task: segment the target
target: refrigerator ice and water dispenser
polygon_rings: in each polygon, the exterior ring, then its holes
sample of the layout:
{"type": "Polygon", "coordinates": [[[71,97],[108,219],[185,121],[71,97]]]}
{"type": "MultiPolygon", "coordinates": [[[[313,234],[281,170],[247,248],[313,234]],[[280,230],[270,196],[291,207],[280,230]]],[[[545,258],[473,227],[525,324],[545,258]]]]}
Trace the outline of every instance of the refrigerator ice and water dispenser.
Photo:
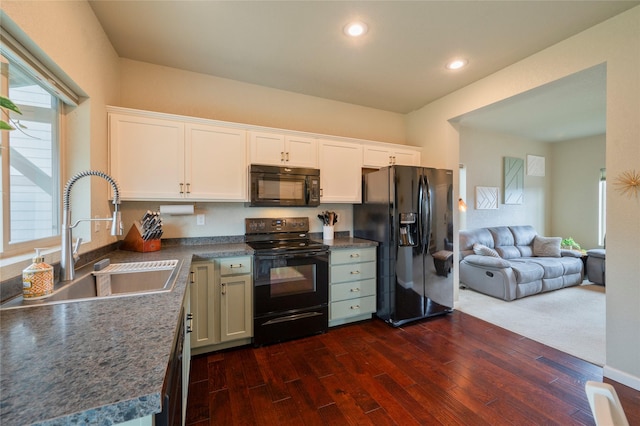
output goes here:
{"type": "Polygon", "coordinates": [[[399,246],[415,246],[418,239],[417,213],[400,213],[399,216],[400,223],[399,226],[399,246]]]}

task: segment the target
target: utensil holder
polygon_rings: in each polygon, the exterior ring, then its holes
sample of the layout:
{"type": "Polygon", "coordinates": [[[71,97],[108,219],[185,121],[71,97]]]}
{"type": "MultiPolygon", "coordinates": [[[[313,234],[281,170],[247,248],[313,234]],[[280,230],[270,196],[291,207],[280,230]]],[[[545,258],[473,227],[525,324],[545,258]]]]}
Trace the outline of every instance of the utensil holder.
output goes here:
{"type": "Polygon", "coordinates": [[[324,225],[323,228],[323,240],[333,240],[334,238],[334,227],[329,225],[324,225]]]}

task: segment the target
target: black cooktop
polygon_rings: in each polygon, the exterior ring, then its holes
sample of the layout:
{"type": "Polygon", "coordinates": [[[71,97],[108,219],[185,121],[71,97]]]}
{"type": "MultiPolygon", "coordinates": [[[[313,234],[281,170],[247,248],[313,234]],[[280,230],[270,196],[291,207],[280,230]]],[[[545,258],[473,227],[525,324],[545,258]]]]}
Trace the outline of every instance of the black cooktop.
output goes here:
{"type": "Polygon", "coordinates": [[[249,218],[245,219],[245,240],[248,245],[258,252],[278,252],[300,250],[323,249],[327,250],[328,246],[316,241],[312,241],[308,236],[309,226],[309,217],[294,217],[292,218],[249,218]]]}
{"type": "Polygon", "coordinates": [[[255,250],[260,252],[265,251],[288,251],[299,250],[322,249],[327,249],[328,247],[321,243],[307,239],[297,239],[295,240],[280,240],[258,241],[247,241],[247,244],[255,250]]]}

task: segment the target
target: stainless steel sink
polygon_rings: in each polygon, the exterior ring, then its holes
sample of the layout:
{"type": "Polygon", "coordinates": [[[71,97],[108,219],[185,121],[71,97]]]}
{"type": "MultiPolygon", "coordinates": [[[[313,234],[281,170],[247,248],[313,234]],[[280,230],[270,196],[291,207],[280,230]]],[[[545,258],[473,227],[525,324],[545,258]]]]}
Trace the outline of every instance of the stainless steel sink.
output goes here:
{"type": "Polygon", "coordinates": [[[173,290],[180,266],[180,262],[176,260],[149,262],[138,262],[113,264],[99,271],[94,271],[92,264],[76,270],[76,279],[70,282],[58,283],[55,287],[53,294],[45,298],[33,300],[19,296],[9,300],[0,305],[0,309],[20,308],[89,300],[93,300],[169,292],[173,290]]]}

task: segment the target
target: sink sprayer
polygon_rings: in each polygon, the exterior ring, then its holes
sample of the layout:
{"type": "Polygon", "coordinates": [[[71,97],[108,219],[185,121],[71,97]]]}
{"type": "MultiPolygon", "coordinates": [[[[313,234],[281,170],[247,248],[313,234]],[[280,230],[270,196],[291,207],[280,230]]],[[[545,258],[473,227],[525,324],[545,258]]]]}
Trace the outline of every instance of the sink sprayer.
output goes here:
{"type": "Polygon", "coordinates": [[[82,239],[78,238],[75,247],[72,247],[72,229],[76,227],[81,221],[112,221],[111,230],[111,236],[122,235],[123,231],[123,226],[121,218],[121,214],[118,209],[120,202],[119,189],[114,179],[104,172],[93,170],[76,173],[65,185],[63,196],[63,219],[62,226],[61,263],[60,281],[70,281],[74,279],[74,266],[79,256],[78,251],[82,239]],[[77,221],[71,226],[71,222],[70,193],[73,185],[80,179],[87,176],[98,176],[108,181],[111,185],[113,189],[113,196],[114,212],[112,218],[94,219],[82,219],[77,221]]]}

